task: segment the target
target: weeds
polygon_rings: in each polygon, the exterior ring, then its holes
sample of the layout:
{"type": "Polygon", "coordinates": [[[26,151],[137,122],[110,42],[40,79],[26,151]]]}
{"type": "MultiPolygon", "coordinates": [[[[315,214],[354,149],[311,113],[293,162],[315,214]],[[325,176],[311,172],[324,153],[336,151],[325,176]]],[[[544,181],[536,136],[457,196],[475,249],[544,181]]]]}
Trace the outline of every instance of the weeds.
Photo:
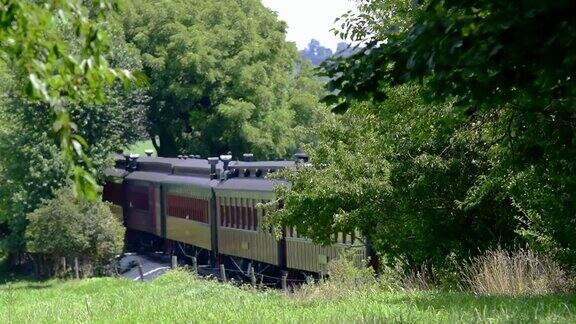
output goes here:
{"type": "Polygon", "coordinates": [[[344,256],[337,260],[333,261],[329,264],[329,279],[318,282],[307,283],[295,289],[292,296],[298,299],[331,299],[358,294],[370,293],[377,291],[415,292],[422,291],[437,291],[445,289],[460,291],[467,291],[483,295],[507,295],[512,296],[553,294],[570,292],[574,287],[574,282],[566,272],[554,261],[528,249],[521,249],[515,252],[510,252],[499,249],[477,257],[462,265],[454,264],[449,274],[449,284],[441,280],[447,275],[424,266],[410,270],[406,263],[401,260],[396,260],[389,265],[384,261],[380,268],[380,272],[377,277],[371,268],[358,268],[350,257],[344,256]],[[459,282],[452,277],[461,277],[459,282]]]}
{"type": "Polygon", "coordinates": [[[521,249],[512,253],[501,249],[497,249],[471,260],[464,270],[464,281],[470,290],[477,294],[490,295],[541,295],[566,292],[573,288],[573,284],[567,275],[557,263],[546,257],[527,249],[521,249]]]}

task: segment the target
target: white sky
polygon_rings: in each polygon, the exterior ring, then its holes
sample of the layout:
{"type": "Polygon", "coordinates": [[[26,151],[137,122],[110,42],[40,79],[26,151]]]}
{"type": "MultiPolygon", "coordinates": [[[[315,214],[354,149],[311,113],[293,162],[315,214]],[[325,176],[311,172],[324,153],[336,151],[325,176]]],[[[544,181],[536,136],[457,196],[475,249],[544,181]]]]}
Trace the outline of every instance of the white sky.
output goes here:
{"type": "Polygon", "coordinates": [[[322,46],[328,47],[335,50],[337,43],[342,41],[329,30],[335,26],[334,20],[346,12],[355,8],[355,1],[351,0],[262,0],[263,4],[267,7],[278,13],[279,18],[288,23],[287,40],[296,42],[298,49],[304,49],[312,38],[319,40],[322,46]]]}

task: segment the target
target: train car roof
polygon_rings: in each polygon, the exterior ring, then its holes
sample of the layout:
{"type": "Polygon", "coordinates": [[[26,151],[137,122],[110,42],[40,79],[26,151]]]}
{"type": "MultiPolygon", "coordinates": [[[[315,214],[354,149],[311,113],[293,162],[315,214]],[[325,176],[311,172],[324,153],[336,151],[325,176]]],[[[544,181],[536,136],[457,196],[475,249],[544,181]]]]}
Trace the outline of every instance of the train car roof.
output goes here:
{"type": "MultiPolygon", "coordinates": [[[[210,170],[210,165],[207,159],[197,159],[191,158],[183,159],[175,158],[153,157],[146,157],[140,157],[137,161],[138,164],[157,163],[168,164],[174,167],[184,168],[188,168],[203,169],[210,170]]],[[[220,160],[216,166],[217,169],[222,169],[223,164],[220,160]]]]}
{"type": "Polygon", "coordinates": [[[166,176],[162,182],[164,184],[177,184],[192,185],[196,187],[209,188],[216,186],[219,182],[216,180],[210,180],[209,178],[189,176],[171,175],[166,176]]]}
{"type": "Polygon", "coordinates": [[[159,182],[157,183],[164,181],[168,175],[169,174],[156,172],[142,171],[135,171],[130,173],[124,178],[127,180],[134,180],[152,182],[159,182]]]}
{"type": "Polygon", "coordinates": [[[247,191],[257,191],[270,192],[274,191],[274,186],[282,185],[286,186],[289,185],[288,182],[280,180],[270,180],[254,178],[233,178],[225,181],[220,182],[215,188],[217,190],[224,190],[247,191]]]}
{"type": "Polygon", "coordinates": [[[235,161],[230,164],[230,168],[257,168],[266,169],[273,168],[275,169],[280,168],[284,168],[295,167],[295,161],[254,161],[250,162],[240,161],[235,161]]]}

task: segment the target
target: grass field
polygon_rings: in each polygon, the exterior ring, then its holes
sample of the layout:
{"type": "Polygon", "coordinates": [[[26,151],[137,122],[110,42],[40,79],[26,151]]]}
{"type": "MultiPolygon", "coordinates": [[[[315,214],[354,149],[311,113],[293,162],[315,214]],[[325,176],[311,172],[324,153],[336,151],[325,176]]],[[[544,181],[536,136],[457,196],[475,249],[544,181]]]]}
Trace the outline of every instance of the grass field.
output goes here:
{"type": "Polygon", "coordinates": [[[0,323],[97,322],[101,323],[118,322],[142,323],[157,322],[221,322],[236,323],[299,322],[420,322],[424,323],[445,322],[513,322],[520,323],[543,322],[576,322],[576,296],[557,296],[516,298],[496,297],[478,297],[463,293],[416,292],[363,292],[351,293],[345,297],[323,298],[293,298],[276,291],[261,291],[197,279],[192,275],[183,271],[173,271],[151,283],[132,282],[124,279],[100,278],[77,281],[22,282],[0,285],[0,323]]]}
{"type": "Polygon", "coordinates": [[[126,149],[126,152],[137,154],[140,154],[142,157],[145,153],[145,149],[150,149],[154,150],[154,154],[156,154],[156,151],[153,146],[151,140],[147,140],[145,141],[140,141],[132,145],[126,149]]]}

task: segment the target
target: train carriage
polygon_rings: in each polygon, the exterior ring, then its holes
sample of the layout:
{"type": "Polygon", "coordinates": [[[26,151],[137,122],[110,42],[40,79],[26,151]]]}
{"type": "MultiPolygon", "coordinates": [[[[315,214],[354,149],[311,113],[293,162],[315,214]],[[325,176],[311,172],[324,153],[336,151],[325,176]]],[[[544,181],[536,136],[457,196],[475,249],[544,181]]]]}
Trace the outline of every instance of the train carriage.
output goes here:
{"type": "Polygon", "coordinates": [[[313,272],[326,272],[328,264],[331,261],[339,258],[350,252],[354,262],[357,266],[362,266],[366,257],[366,251],[365,244],[360,240],[358,235],[345,234],[339,233],[335,238],[336,243],[329,246],[323,246],[315,243],[310,239],[298,234],[294,228],[288,228],[285,230],[286,252],[286,265],[288,269],[303,270],[313,272]]]}
{"type": "Polygon", "coordinates": [[[229,255],[262,262],[278,266],[280,262],[279,247],[278,242],[274,235],[262,227],[264,216],[263,210],[256,208],[257,204],[271,200],[274,196],[273,183],[264,179],[232,178],[221,183],[215,188],[217,211],[218,239],[219,254],[229,255]]]}
{"type": "Polygon", "coordinates": [[[157,236],[161,236],[161,217],[160,194],[160,184],[165,178],[167,174],[152,172],[141,172],[137,171],[129,174],[125,179],[126,206],[125,207],[125,224],[128,229],[136,230],[153,234],[157,236]]]}
{"type": "Polygon", "coordinates": [[[165,202],[165,237],[171,240],[188,244],[208,250],[213,250],[212,232],[211,227],[214,220],[214,212],[211,207],[212,195],[212,188],[218,181],[208,179],[210,178],[178,176],[167,176],[163,182],[163,190],[165,202]]]}
{"type": "Polygon", "coordinates": [[[231,162],[231,157],[211,158],[207,160],[194,158],[161,158],[126,156],[124,161],[118,160],[115,169],[106,171],[107,180],[103,195],[105,200],[112,202],[114,213],[123,216],[126,227],[134,234],[144,239],[140,244],[144,244],[147,239],[157,248],[156,242],[167,247],[173,247],[172,243],[184,243],[180,247],[183,253],[189,248],[197,254],[203,250],[210,251],[208,255],[226,257],[219,262],[246,262],[258,264],[259,269],[273,268],[283,270],[314,272],[325,272],[329,262],[341,256],[345,251],[352,250],[357,264],[362,266],[362,260],[366,258],[366,250],[358,235],[339,235],[335,239],[336,243],[329,246],[321,246],[300,235],[290,228],[285,229],[283,238],[279,239],[262,226],[266,217],[264,210],[256,207],[260,203],[265,203],[275,198],[274,185],[290,185],[284,181],[266,179],[266,175],[280,169],[296,167],[295,161],[253,161],[231,162]]]}
{"type": "Polygon", "coordinates": [[[127,228],[156,235],[157,236],[162,236],[162,224],[161,219],[162,215],[161,200],[161,183],[172,171],[172,164],[166,159],[145,157],[139,159],[137,163],[136,171],[131,172],[125,177],[124,186],[126,200],[124,209],[125,213],[124,219],[127,228]]]}

